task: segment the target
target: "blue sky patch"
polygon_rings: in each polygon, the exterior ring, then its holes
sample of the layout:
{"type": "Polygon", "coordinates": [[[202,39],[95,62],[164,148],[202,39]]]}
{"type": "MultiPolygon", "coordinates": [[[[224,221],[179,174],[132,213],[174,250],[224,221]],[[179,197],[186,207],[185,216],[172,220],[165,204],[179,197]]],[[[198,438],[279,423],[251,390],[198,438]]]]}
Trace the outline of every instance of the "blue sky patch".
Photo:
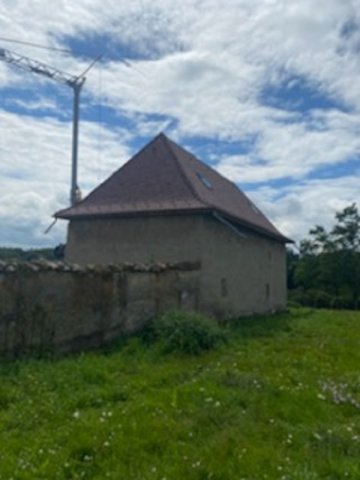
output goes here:
{"type": "MultiPolygon", "coordinates": [[[[143,60],[152,59],[156,59],[167,53],[177,51],[181,51],[185,48],[170,33],[155,29],[154,33],[150,31],[145,33],[143,38],[140,37],[135,40],[134,38],[121,38],[113,33],[102,33],[88,32],[76,37],[72,36],[63,36],[57,39],[75,56],[87,58],[90,60],[103,54],[104,61],[143,60]]],[[[120,33],[121,25],[118,26],[120,33]]]]}
{"type": "Polygon", "coordinates": [[[124,59],[128,59],[139,60],[147,57],[135,47],[124,42],[116,41],[113,35],[103,34],[90,34],[74,37],[69,37],[69,36],[61,38],[61,42],[66,46],[64,47],[71,50],[75,56],[83,57],[89,59],[89,60],[94,59],[100,55],[104,55],[104,61],[120,61],[124,59]]]}
{"type": "Polygon", "coordinates": [[[360,26],[358,22],[353,18],[350,18],[348,21],[343,24],[340,34],[345,39],[350,39],[360,30],[360,26]]]}
{"type": "Polygon", "coordinates": [[[0,91],[0,107],[9,112],[21,115],[30,115],[33,117],[43,118],[45,116],[50,116],[64,120],[72,118],[72,90],[68,87],[49,83],[47,86],[43,84],[33,88],[14,88],[10,87],[4,88],[0,91]],[[63,88],[65,92],[60,92],[63,88]]]}
{"type": "Polygon", "coordinates": [[[183,143],[184,147],[188,149],[201,160],[211,165],[216,165],[221,157],[224,157],[236,155],[245,155],[251,152],[256,141],[258,135],[253,135],[244,137],[244,139],[236,141],[222,141],[212,138],[207,138],[199,136],[187,137],[183,143]]]}
{"type": "Polygon", "coordinates": [[[280,198],[284,194],[283,189],[291,184],[295,184],[298,182],[288,176],[280,178],[270,180],[264,179],[264,181],[250,182],[238,182],[239,187],[249,192],[253,191],[257,191],[260,187],[269,187],[273,189],[278,189],[278,195],[276,195],[276,198],[280,198]]]}
{"type": "Polygon", "coordinates": [[[332,165],[324,165],[312,170],[312,172],[305,178],[310,179],[336,179],[342,177],[346,177],[352,174],[356,176],[360,175],[360,163],[358,158],[354,157],[354,158],[332,165]]]}
{"type": "Polygon", "coordinates": [[[317,88],[306,81],[303,77],[293,75],[285,79],[277,85],[267,85],[260,94],[260,98],[262,103],[269,106],[286,110],[293,112],[306,113],[316,109],[330,110],[328,109],[339,109],[343,111],[347,111],[346,106],[339,100],[333,98],[329,95],[321,91],[320,87],[317,88]]]}

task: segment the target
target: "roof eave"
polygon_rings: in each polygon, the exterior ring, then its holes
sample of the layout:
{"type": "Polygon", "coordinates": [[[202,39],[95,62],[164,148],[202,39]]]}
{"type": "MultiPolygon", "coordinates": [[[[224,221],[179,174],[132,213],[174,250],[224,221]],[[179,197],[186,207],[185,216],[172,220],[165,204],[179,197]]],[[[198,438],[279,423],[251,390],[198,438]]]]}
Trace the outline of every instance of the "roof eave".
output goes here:
{"type": "Polygon", "coordinates": [[[210,212],[210,208],[180,208],[178,209],[147,210],[128,211],[118,212],[105,212],[75,213],[70,213],[68,210],[70,209],[60,211],[55,213],[54,216],[56,218],[68,220],[100,219],[123,218],[135,217],[144,216],[152,216],[189,214],[202,214],[210,212]]]}
{"type": "Polygon", "coordinates": [[[207,206],[203,208],[172,209],[154,210],[143,210],[123,212],[110,212],[106,213],[102,212],[78,213],[71,213],[71,208],[59,211],[55,213],[54,217],[59,219],[72,220],[98,219],[127,218],[131,217],[148,216],[173,215],[196,214],[211,214],[216,211],[229,220],[258,234],[272,239],[282,243],[294,243],[294,241],[283,235],[279,232],[278,234],[262,228],[243,219],[237,218],[222,210],[207,206]]]}
{"type": "Polygon", "coordinates": [[[218,212],[223,216],[230,221],[257,233],[261,235],[272,239],[277,241],[281,243],[295,243],[293,240],[283,235],[279,232],[272,232],[245,220],[233,216],[227,212],[222,210],[216,209],[214,211],[218,212]]]}

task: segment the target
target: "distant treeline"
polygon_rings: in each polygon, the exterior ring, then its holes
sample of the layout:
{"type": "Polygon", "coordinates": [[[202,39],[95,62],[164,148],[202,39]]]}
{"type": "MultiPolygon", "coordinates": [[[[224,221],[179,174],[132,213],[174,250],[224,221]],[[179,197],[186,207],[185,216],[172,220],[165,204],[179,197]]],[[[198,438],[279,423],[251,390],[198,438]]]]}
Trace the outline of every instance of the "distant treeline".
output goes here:
{"type": "Polygon", "coordinates": [[[360,215],[355,203],[335,214],[336,223],[329,232],[319,224],[309,231],[309,238],[301,241],[298,251],[288,250],[288,278],[289,300],[303,305],[326,308],[360,309],[360,215]]]}
{"type": "Polygon", "coordinates": [[[63,258],[63,253],[64,247],[61,245],[56,246],[58,247],[52,248],[26,249],[6,247],[0,247],[0,260],[5,261],[30,261],[40,259],[53,260],[57,260],[63,258]]]}

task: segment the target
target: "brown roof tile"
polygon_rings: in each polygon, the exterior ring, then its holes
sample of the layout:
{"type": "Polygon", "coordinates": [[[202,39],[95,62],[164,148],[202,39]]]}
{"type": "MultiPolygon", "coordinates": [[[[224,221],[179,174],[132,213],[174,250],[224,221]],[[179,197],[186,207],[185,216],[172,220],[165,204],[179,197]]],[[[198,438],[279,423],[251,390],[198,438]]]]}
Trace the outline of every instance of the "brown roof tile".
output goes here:
{"type": "Polygon", "coordinates": [[[167,138],[163,133],[156,137],[103,183],[96,188],[83,200],[74,206],[56,213],[54,217],[69,219],[89,217],[116,216],[147,214],[177,213],[215,211],[235,222],[283,242],[288,241],[240,190],[237,186],[178,145],[167,138]]]}

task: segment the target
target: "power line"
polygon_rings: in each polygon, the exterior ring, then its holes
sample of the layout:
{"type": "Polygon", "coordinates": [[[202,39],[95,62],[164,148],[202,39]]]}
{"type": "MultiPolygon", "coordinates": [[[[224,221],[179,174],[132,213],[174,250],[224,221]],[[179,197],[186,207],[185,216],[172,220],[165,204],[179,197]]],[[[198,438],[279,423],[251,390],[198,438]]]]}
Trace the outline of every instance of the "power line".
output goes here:
{"type": "Polygon", "coordinates": [[[19,44],[48,50],[61,52],[64,53],[68,53],[72,54],[74,53],[70,50],[66,49],[62,49],[54,47],[50,47],[42,45],[35,43],[23,41],[12,39],[1,37],[0,36],[0,41],[19,44]]]}
{"type": "Polygon", "coordinates": [[[78,78],[82,78],[83,77],[92,69],[95,64],[96,63],[100,61],[104,56],[104,54],[100,54],[94,59],[93,60],[90,64],[78,77],[78,78]]]}
{"type": "MultiPolygon", "coordinates": [[[[62,49],[54,47],[50,47],[42,45],[35,43],[29,42],[13,39],[2,37],[0,37],[0,41],[30,46],[47,50],[70,54],[85,57],[90,57],[86,54],[81,54],[68,49],[62,49]]],[[[126,59],[120,59],[118,60],[129,68],[135,71],[144,78],[146,78],[145,74],[141,70],[134,66],[133,62],[126,59]]],[[[101,60],[106,60],[105,54],[99,54],[93,61],[89,66],[79,77],[83,77],[92,67],[93,65],[101,60]]]]}

